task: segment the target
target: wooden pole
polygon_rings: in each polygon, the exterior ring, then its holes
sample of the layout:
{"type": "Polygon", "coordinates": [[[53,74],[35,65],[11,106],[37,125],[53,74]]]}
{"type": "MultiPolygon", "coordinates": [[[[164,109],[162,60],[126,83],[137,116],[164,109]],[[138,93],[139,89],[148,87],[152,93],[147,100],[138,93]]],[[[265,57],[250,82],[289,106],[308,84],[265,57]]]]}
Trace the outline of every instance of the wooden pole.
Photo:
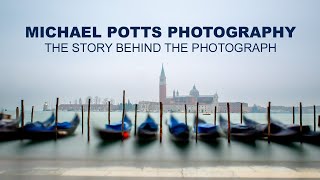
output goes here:
{"type": "Polygon", "coordinates": [[[20,136],[20,140],[23,140],[24,132],[24,128],[23,130],[24,126],[24,100],[21,100],[21,126],[22,132],[20,136]]]}
{"type": "Polygon", "coordinates": [[[121,128],[122,132],[122,142],[124,138],[124,124],[125,110],[125,90],[123,90],[123,105],[122,120],[122,124],[121,128]]]}
{"type": "Polygon", "coordinates": [[[162,115],[163,109],[163,105],[161,101],[160,104],[160,143],[162,143],[162,125],[163,113],[162,115]]]}
{"type": "Polygon", "coordinates": [[[84,107],[82,104],[81,108],[82,122],[81,121],[82,125],[82,136],[84,132],[84,107]]]}
{"type": "Polygon", "coordinates": [[[268,142],[270,145],[270,141],[271,127],[271,102],[268,102],[267,112],[268,124],[268,142]]]}
{"type": "Polygon", "coordinates": [[[21,128],[24,128],[24,100],[21,100],[21,128]]]}
{"type": "Polygon", "coordinates": [[[300,108],[299,106],[300,110],[300,143],[302,143],[302,129],[303,131],[302,126],[302,104],[300,101],[300,108]]]}
{"type": "Polygon", "coordinates": [[[110,104],[111,104],[109,100],[108,102],[108,123],[110,126],[110,113],[111,109],[110,104]]]}
{"type": "Polygon", "coordinates": [[[34,110],[34,106],[32,106],[31,117],[31,123],[33,123],[34,110]]]}
{"type": "Polygon", "coordinates": [[[16,118],[18,121],[19,117],[19,107],[16,107],[16,118]]]}
{"type": "Polygon", "coordinates": [[[199,115],[199,104],[197,101],[196,114],[196,144],[198,140],[198,129],[199,115]]]}
{"type": "Polygon", "coordinates": [[[230,143],[231,133],[231,129],[230,122],[231,124],[230,119],[230,105],[228,101],[227,106],[228,120],[228,143],[230,143]]]}
{"type": "Polygon", "coordinates": [[[214,125],[216,125],[216,119],[217,107],[215,105],[214,112],[214,125]]]}
{"type": "Polygon", "coordinates": [[[314,104],[314,131],[316,131],[316,106],[314,104]]]}
{"type": "Polygon", "coordinates": [[[240,106],[240,122],[242,125],[243,117],[242,118],[243,114],[242,116],[243,110],[243,103],[241,103],[240,106]]]}
{"type": "Polygon", "coordinates": [[[320,127],[320,114],[318,117],[318,127],[320,127]]]}
{"type": "Polygon", "coordinates": [[[292,114],[293,120],[293,124],[295,124],[295,107],[293,105],[292,110],[292,114]]]}
{"type": "Polygon", "coordinates": [[[185,123],[187,126],[187,105],[185,103],[185,123]]]}
{"type": "Polygon", "coordinates": [[[136,131],[137,125],[136,127],[137,123],[137,104],[135,104],[135,121],[134,132],[134,136],[136,136],[136,131]]]}
{"type": "Polygon", "coordinates": [[[59,102],[59,98],[57,98],[56,101],[56,111],[55,126],[55,140],[57,140],[58,132],[57,126],[58,122],[58,112],[59,102]]]}
{"type": "Polygon", "coordinates": [[[302,134],[302,104],[300,101],[300,134],[302,134]]]}
{"type": "Polygon", "coordinates": [[[91,103],[91,99],[89,99],[88,102],[88,110],[87,125],[87,135],[88,137],[87,136],[88,140],[88,144],[90,141],[90,115],[91,103]]]}

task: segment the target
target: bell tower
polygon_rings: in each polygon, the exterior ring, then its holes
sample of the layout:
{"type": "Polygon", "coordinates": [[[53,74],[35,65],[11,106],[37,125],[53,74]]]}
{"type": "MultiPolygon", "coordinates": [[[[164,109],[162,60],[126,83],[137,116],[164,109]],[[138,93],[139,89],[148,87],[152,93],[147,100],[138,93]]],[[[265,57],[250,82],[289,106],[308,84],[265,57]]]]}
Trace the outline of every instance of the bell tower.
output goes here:
{"type": "Polygon", "coordinates": [[[163,66],[163,65],[162,63],[162,68],[160,77],[159,88],[159,100],[160,102],[165,103],[166,97],[166,78],[163,66]]]}

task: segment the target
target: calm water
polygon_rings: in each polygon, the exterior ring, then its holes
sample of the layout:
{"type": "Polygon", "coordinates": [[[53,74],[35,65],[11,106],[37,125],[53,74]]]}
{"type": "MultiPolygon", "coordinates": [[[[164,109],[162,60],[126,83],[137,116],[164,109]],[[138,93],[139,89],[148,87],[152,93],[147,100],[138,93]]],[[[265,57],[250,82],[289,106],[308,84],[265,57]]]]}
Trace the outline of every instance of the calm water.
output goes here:
{"type": "MultiPolygon", "coordinates": [[[[81,134],[81,123],[74,136],[54,141],[37,142],[26,140],[20,141],[0,142],[0,159],[5,160],[70,160],[106,162],[109,164],[115,164],[120,162],[129,164],[156,165],[163,164],[167,166],[187,166],[195,164],[204,165],[214,165],[222,163],[276,163],[280,162],[293,163],[320,163],[320,146],[312,145],[304,143],[300,144],[299,142],[286,145],[274,143],[269,144],[265,141],[257,141],[253,144],[250,144],[234,141],[228,144],[226,138],[220,138],[218,142],[212,144],[198,141],[197,145],[193,139],[186,145],[177,144],[170,140],[167,126],[163,122],[163,142],[161,145],[158,140],[145,144],[139,144],[133,136],[133,130],[131,131],[132,136],[123,142],[119,141],[110,143],[104,143],[96,136],[91,128],[91,140],[89,144],[87,141],[87,126],[86,128],[87,113],[85,113],[85,120],[84,135],[81,134]]],[[[103,127],[107,120],[107,113],[99,112],[91,112],[91,127],[103,127]]],[[[272,117],[278,119],[285,123],[292,123],[292,114],[273,114],[272,117]]],[[[68,121],[74,116],[75,112],[59,112],[59,122],[68,121]]],[[[50,116],[51,112],[35,112],[34,119],[41,121],[50,116]]],[[[260,122],[266,122],[266,114],[247,114],[247,116],[255,119],[260,122]]],[[[303,123],[313,125],[313,114],[303,114],[303,123]]],[[[121,112],[111,112],[111,122],[121,120],[121,112]]],[[[138,125],[146,118],[147,113],[138,113],[138,125]]],[[[231,114],[231,118],[232,122],[239,122],[240,118],[239,114],[231,114]]],[[[199,115],[207,121],[213,122],[213,115],[199,115]]],[[[175,116],[184,121],[184,113],[176,113],[175,116]]],[[[192,124],[193,114],[188,114],[188,125],[192,124]]],[[[25,112],[26,122],[30,122],[30,112],[25,112]]],[[[159,113],[150,114],[159,122],[159,113]]],[[[134,113],[128,113],[129,117],[134,118],[134,113]]],[[[164,120],[168,118],[170,114],[164,114],[164,120]]],[[[298,123],[298,114],[296,114],[296,123],[298,123]]]]}

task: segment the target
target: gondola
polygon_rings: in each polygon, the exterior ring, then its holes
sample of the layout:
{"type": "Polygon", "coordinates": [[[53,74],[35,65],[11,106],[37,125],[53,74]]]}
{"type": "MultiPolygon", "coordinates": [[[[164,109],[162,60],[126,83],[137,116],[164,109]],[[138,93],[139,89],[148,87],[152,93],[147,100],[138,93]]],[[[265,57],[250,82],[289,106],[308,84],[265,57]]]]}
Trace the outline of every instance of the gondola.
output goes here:
{"type": "Polygon", "coordinates": [[[156,139],[158,134],[158,125],[152,117],[148,114],[148,115],[146,119],[138,128],[138,139],[142,141],[147,141],[156,139]]]}
{"type": "Polygon", "coordinates": [[[281,127],[290,129],[290,130],[295,132],[297,135],[291,140],[293,141],[297,141],[310,143],[315,144],[320,144],[320,132],[316,132],[312,131],[311,130],[310,126],[306,125],[303,125],[302,127],[302,131],[300,131],[300,126],[295,124],[291,125],[284,124],[278,121],[272,120],[271,123],[276,123],[281,127]]]}
{"type": "Polygon", "coordinates": [[[19,126],[20,119],[11,119],[11,116],[10,115],[6,115],[2,113],[0,113],[0,129],[3,128],[15,128],[19,126]]]}
{"type": "Polygon", "coordinates": [[[1,113],[0,118],[0,141],[6,141],[15,140],[20,138],[20,131],[19,124],[20,120],[18,119],[11,119],[11,117],[9,116],[7,116],[1,113]]]}
{"type": "MultiPolygon", "coordinates": [[[[286,127],[281,125],[278,121],[271,121],[270,126],[270,139],[271,141],[282,142],[291,142],[296,138],[297,134],[298,133],[286,127]]],[[[268,137],[268,125],[266,124],[261,124],[255,121],[244,116],[243,119],[244,119],[244,123],[248,126],[255,129],[257,132],[257,134],[258,138],[263,139],[267,139],[268,137]]]]}
{"type": "MultiPolygon", "coordinates": [[[[200,140],[207,141],[214,141],[218,138],[221,137],[221,132],[219,126],[217,125],[212,124],[208,123],[202,119],[199,118],[198,121],[198,137],[200,140]]],[[[194,135],[196,132],[196,119],[194,122],[194,128],[193,126],[194,135]]]]}
{"type": "MultiPolygon", "coordinates": [[[[272,119],[271,120],[271,124],[274,124],[278,126],[283,128],[292,130],[298,132],[300,132],[300,125],[292,124],[291,125],[282,123],[282,122],[272,119]]],[[[310,132],[310,126],[307,125],[303,125],[302,128],[302,133],[305,133],[310,132]]]]}
{"type": "Polygon", "coordinates": [[[187,125],[183,123],[178,121],[173,115],[171,115],[169,121],[167,122],[169,129],[170,135],[171,133],[171,138],[176,141],[185,142],[189,141],[190,134],[190,130],[188,126],[187,125]]]}
{"type": "Polygon", "coordinates": [[[50,117],[45,121],[43,122],[39,121],[27,123],[24,127],[25,129],[34,128],[46,128],[52,125],[55,121],[55,116],[53,112],[50,117]]]}
{"type": "Polygon", "coordinates": [[[130,132],[132,127],[132,123],[130,118],[126,115],[124,116],[123,133],[122,130],[122,120],[118,122],[111,124],[106,124],[104,129],[96,129],[96,131],[99,137],[103,140],[108,140],[106,141],[114,140],[125,139],[129,137],[130,136],[130,132]]]}
{"type": "MultiPolygon", "coordinates": [[[[256,137],[257,139],[257,134],[256,129],[245,125],[230,123],[230,134],[231,138],[237,140],[242,141],[246,141],[250,142],[255,141],[256,137]]],[[[225,134],[227,137],[228,131],[228,121],[225,119],[220,115],[219,120],[220,126],[222,130],[225,134]]]]}
{"type": "Polygon", "coordinates": [[[23,139],[40,140],[48,140],[57,138],[61,138],[66,137],[72,135],[78,126],[80,121],[80,117],[76,114],[71,122],[52,123],[56,117],[53,115],[47,120],[44,122],[38,122],[26,124],[21,132],[22,134],[23,139]],[[56,128],[57,126],[57,130],[56,132],[56,128]]]}

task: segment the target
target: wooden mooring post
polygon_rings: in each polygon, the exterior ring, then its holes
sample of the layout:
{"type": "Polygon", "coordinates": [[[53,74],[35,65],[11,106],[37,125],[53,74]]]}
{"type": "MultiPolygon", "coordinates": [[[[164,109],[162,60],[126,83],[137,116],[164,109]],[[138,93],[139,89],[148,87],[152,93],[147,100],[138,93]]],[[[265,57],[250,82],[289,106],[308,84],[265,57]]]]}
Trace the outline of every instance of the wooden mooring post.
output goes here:
{"type": "Polygon", "coordinates": [[[316,131],[316,106],[314,104],[314,131],[316,131]]]}
{"type": "Polygon", "coordinates": [[[195,126],[196,130],[196,144],[198,140],[198,129],[199,115],[199,102],[197,102],[196,113],[196,128],[195,126]]]}
{"type": "Polygon", "coordinates": [[[110,120],[111,122],[110,118],[110,114],[111,108],[110,104],[111,105],[110,101],[108,101],[108,123],[110,126],[110,120]]]}
{"type": "Polygon", "coordinates": [[[56,110],[55,125],[55,142],[57,140],[58,134],[57,123],[58,125],[58,117],[59,103],[59,98],[57,98],[56,101],[56,110]]]}
{"type": "Polygon", "coordinates": [[[268,126],[268,142],[270,145],[270,141],[271,127],[271,102],[268,102],[267,112],[268,126]]]}
{"type": "Polygon", "coordinates": [[[214,125],[216,125],[216,119],[217,107],[215,105],[214,112],[214,125]]]}
{"type": "Polygon", "coordinates": [[[295,107],[293,105],[292,110],[292,116],[293,124],[295,124],[295,107]]]}
{"type": "Polygon", "coordinates": [[[24,128],[24,100],[21,100],[21,128],[24,128]]]}
{"type": "Polygon", "coordinates": [[[242,124],[243,120],[243,103],[241,103],[240,106],[240,124],[242,124]]]}
{"type": "Polygon", "coordinates": [[[33,123],[34,111],[34,106],[32,106],[31,115],[31,123],[33,123]]]}
{"type": "Polygon", "coordinates": [[[24,100],[21,100],[21,126],[22,132],[20,136],[20,140],[23,140],[24,132],[24,128],[23,130],[24,126],[24,100]]]}
{"type": "Polygon", "coordinates": [[[230,115],[230,105],[228,101],[227,105],[227,109],[228,121],[228,136],[227,134],[228,138],[228,143],[230,143],[231,133],[231,127],[230,122],[231,124],[230,115]]]}
{"type": "Polygon", "coordinates": [[[185,123],[187,126],[187,105],[185,104],[184,108],[185,106],[185,123]]]}
{"type": "Polygon", "coordinates": [[[83,136],[84,130],[84,107],[85,106],[81,105],[81,115],[82,117],[81,122],[82,134],[83,136]]]}
{"type": "Polygon", "coordinates": [[[301,101],[299,106],[300,110],[299,112],[300,112],[299,116],[300,114],[300,133],[302,133],[302,104],[301,101]]]}
{"type": "Polygon", "coordinates": [[[125,111],[125,90],[123,90],[123,104],[122,119],[122,126],[121,124],[122,138],[121,138],[123,142],[124,138],[124,125],[125,111]]]}
{"type": "Polygon", "coordinates": [[[16,107],[16,118],[18,121],[19,117],[19,107],[16,107]]]}
{"type": "Polygon", "coordinates": [[[135,119],[134,132],[134,136],[136,136],[136,134],[137,132],[136,133],[137,129],[136,131],[137,127],[137,106],[139,105],[135,104],[135,119]]]}
{"type": "Polygon", "coordinates": [[[162,127],[163,113],[163,105],[161,101],[160,104],[160,143],[162,143],[162,127]]]}
{"type": "Polygon", "coordinates": [[[318,117],[318,127],[320,127],[320,114],[318,117]]]}
{"type": "Polygon", "coordinates": [[[300,101],[300,108],[299,106],[300,110],[300,143],[302,143],[302,129],[303,131],[302,124],[302,104],[300,101]]]}
{"type": "Polygon", "coordinates": [[[88,110],[87,125],[87,137],[88,139],[87,140],[89,144],[90,140],[90,118],[91,104],[91,99],[89,99],[88,102],[88,109],[86,110],[88,110]]]}

